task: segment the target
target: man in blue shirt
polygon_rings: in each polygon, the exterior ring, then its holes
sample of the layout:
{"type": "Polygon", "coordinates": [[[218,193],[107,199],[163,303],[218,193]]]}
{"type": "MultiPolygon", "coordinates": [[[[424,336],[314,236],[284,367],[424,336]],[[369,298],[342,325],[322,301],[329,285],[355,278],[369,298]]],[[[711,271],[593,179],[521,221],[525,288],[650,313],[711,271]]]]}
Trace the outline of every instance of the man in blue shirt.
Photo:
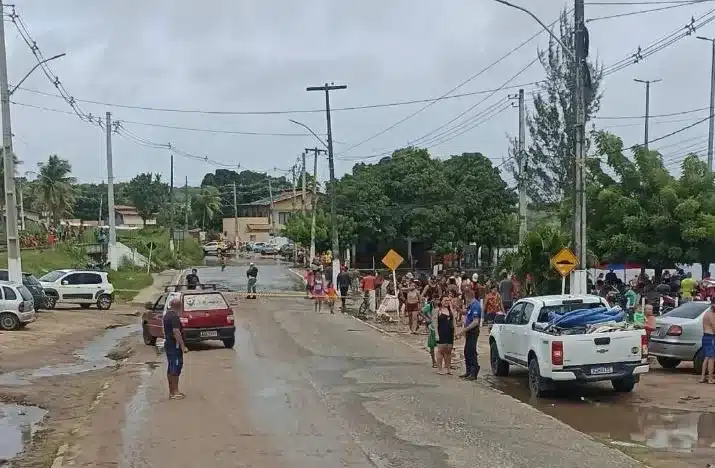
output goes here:
{"type": "Polygon", "coordinates": [[[163,316],[163,323],[165,343],[164,348],[166,354],[168,367],[167,370],[167,377],[169,388],[170,399],[183,399],[184,395],[179,390],[179,380],[183,366],[183,354],[189,351],[183,340],[183,326],[180,320],[179,313],[181,306],[181,298],[175,296],[170,299],[168,306],[163,316]]]}
{"type": "Polygon", "coordinates": [[[465,360],[466,372],[460,377],[466,380],[476,380],[480,369],[478,362],[477,347],[477,343],[479,335],[479,326],[482,313],[480,301],[469,291],[464,295],[469,303],[464,320],[464,326],[459,334],[465,336],[464,356],[465,360]]]}

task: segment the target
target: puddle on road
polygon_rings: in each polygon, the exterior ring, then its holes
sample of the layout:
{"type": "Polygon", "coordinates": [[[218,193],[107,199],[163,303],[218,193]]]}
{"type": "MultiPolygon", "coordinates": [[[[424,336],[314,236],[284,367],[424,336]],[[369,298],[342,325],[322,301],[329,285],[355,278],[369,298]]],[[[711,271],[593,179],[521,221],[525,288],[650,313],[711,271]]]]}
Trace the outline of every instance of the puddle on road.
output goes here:
{"type": "Polygon", "coordinates": [[[629,400],[636,398],[637,392],[633,395],[616,394],[609,388],[594,385],[578,386],[563,390],[551,398],[531,399],[525,375],[519,375],[512,378],[497,378],[490,375],[485,377],[491,386],[557,419],[582,432],[603,440],[612,441],[614,446],[629,447],[645,447],[649,449],[680,453],[689,453],[707,451],[715,451],[715,413],[705,413],[636,406],[629,400]]]}
{"type": "Polygon", "coordinates": [[[108,353],[124,338],[140,330],[138,325],[130,325],[107,329],[104,334],[94,339],[85,347],[75,352],[75,357],[83,362],[44,367],[32,370],[11,372],[0,374],[0,386],[10,386],[25,385],[38,378],[68,375],[72,375],[105,368],[115,365],[117,362],[107,357],[108,353]]]}
{"type": "Polygon", "coordinates": [[[157,367],[158,363],[151,362],[147,362],[145,367],[140,374],[140,382],[134,395],[130,401],[125,405],[125,422],[121,429],[122,445],[122,451],[120,456],[122,461],[120,467],[138,467],[145,466],[145,462],[139,459],[140,449],[141,435],[140,431],[146,421],[149,404],[147,393],[152,372],[157,367]]]}
{"type": "Polygon", "coordinates": [[[38,407],[18,405],[16,404],[0,404],[0,466],[4,466],[6,462],[13,458],[23,451],[26,445],[30,443],[37,426],[43,419],[47,411],[38,407]]]}

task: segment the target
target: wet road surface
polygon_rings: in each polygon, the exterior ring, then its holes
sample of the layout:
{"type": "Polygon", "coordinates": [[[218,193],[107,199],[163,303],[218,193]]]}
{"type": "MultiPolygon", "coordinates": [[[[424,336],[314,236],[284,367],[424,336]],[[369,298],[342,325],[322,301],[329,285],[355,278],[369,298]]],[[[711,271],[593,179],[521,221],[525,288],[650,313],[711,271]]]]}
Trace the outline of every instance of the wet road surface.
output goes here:
{"type": "MultiPolygon", "coordinates": [[[[182,401],[167,400],[164,365],[146,372],[137,394],[127,406],[120,467],[166,466],[189,467],[211,464],[216,467],[293,467],[297,468],[382,467],[567,467],[580,466],[616,468],[641,466],[618,451],[605,446],[525,404],[492,390],[486,382],[463,382],[453,377],[435,375],[426,363],[424,355],[346,315],[315,314],[307,299],[265,298],[241,302],[236,308],[237,343],[234,351],[215,345],[203,345],[186,355],[181,385],[188,398],[182,401]]],[[[294,289],[294,282],[283,283],[292,274],[283,267],[260,266],[263,285],[281,284],[284,289],[294,289]]],[[[244,280],[246,274],[232,275],[228,267],[222,276],[218,270],[202,269],[199,276],[228,282],[244,280]]]]}

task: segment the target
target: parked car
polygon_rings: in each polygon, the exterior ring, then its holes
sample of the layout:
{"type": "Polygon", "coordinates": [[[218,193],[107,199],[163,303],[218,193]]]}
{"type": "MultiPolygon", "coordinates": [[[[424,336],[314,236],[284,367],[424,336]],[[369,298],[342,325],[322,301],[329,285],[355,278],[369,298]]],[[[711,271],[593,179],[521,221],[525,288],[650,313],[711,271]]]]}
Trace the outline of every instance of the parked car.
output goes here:
{"type": "Polygon", "coordinates": [[[252,248],[254,253],[261,253],[262,251],[267,245],[265,242],[258,242],[254,243],[252,248]]]}
{"type": "Polygon", "coordinates": [[[205,244],[202,247],[205,256],[218,255],[218,251],[224,251],[225,247],[222,242],[218,241],[213,241],[205,244]]]}
{"type": "Polygon", "coordinates": [[[648,343],[644,329],[618,330],[601,333],[580,333],[558,334],[539,329],[536,325],[549,322],[549,312],[565,313],[579,309],[599,308],[607,306],[605,299],[592,295],[557,295],[524,298],[516,302],[506,315],[498,315],[489,337],[491,369],[495,376],[508,376],[510,365],[528,369],[529,386],[532,396],[539,397],[553,389],[557,382],[585,382],[610,381],[616,392],[631,392],[642,375],[650,370],[647,359],[648,343]]]}
{"type": "Polygon", "coordinates": [[[77,304],[84,308],[88,308],[92,305],[96,305],[99,310],[106,310],[110,308],[114,300],[114,287],[109,281],[107,272],[102,271],[61,269],[52,271],[43,276],[39,280],[46,294],[46,308],[54,309],[57,303],[77,304]]]}
{"type": "MultiPolygon", "coordinates": [[[[22,284],[30,291],[33,297],[35,311],[39,311],[41,309],[46,307],[47,297],[40,282],[35,276],[30,273],[23,272],[22,284]]],[[[0,269],[0,281],[9,281],[9,272],[5,269],[0,269]]]]}
{"type": "Polygon", "coordinates": [[[0,281],[0,329],[5,330],[13,330],[26,327],[24,326],[35,321],[36,317],[32,295],[29,290],[23,284],[6,281],[0,281]]]}
{"type": "Polygon", "coordinates": [[[710,306],[710,302],[704,301],[687,302],[656,318],[656,329],[651,333],[649,341],[649,350],[651,355],[655,356],[662,367],[671,369],[677,367],[681,362],[692,361],[696,375],[701,373],[704,358],[701,347],[703,332],[703,314],[710,306]]]}
{"type": "Polygon", "coordinates": [[[266,245],[260,250],[261,255],[274,255],[277,253],[277,249],[274,246],[270,245],[266,245]]]}
{"type": "Polygon", "coordinates": [[[155,302],[146,302],[145,307],[146,311],[143,315],[142,320],[143,341],[147,345],[155,345],[157,338],[164,338],[163,315],[169,302],[176,296],[181,300],[181,309],[178,314],[183,327],[183,335],[185,343],[192,343],[210,340],[221,340],[226,348],[233,348],[235,341],[235,329],[233,312],[220,290],[188,290],[163,293],[155,302]]]}

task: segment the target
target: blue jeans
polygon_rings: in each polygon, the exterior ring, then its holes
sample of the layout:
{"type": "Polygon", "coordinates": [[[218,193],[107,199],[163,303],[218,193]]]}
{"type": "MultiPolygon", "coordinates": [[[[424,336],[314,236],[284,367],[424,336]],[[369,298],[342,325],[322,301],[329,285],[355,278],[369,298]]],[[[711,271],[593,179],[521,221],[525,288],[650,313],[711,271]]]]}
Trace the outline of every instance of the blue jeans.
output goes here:
{"type": "Polygon", "coordinates": [[[169,349],[165,348],[165,352],[167,359],[167,374],[175,376],[180,377],[183,366],[183,351],[174,349],[169,349]]]}
{"type": "Polygon", "coordinates": [[[257,278],[251,277],[248,278],[247,288],[247,292],[250,294],[256,294],[256,288],[257,278]]]}

